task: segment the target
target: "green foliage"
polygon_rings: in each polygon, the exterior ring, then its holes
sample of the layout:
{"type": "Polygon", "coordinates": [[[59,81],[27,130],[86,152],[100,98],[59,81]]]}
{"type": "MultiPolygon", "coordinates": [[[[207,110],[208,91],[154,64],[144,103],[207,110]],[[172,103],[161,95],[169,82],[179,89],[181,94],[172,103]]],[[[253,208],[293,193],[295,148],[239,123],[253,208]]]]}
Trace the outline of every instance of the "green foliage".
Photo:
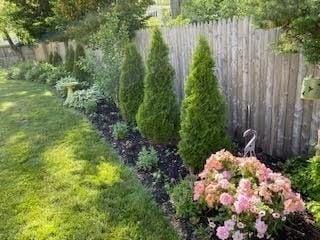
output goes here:
{"type": "Polygon", "coordinates": [[[87,82],[89,79],[88,73],[81,67],[81,59],[84,59],[86,56],[85,51],[82,45],[81,44],[77,44],[75,52],[75,57],[74,61],[73,74],[76,79],[80,82],[87,82]]]}
{"type": "Polygon", "coordinates": [[[25,75],[25,79],[28,81],[33,81],[41,83],[46,83],[47,80],[49,76],[55,67],[53,65],[46,63],[35,63],[32,68],[27,71],[25,75]]]}
{"type": "Polygon", "coordinates": [[[74,50],[72,46],[69,46],[67,50],[66,56],[65,67],[66,71],[69,71],[67,72],[72,73],[74,69],[75,61],[75,54],[74,50]]]}
{"type": "Polygon", "coordinates": [[[143,135],[153,141],[153,142],[166,143],[177,139],[179,124],[179,112],[176,97],[173,88],[174,71],[169,62],[168,49],[162,37],[159,29],[156,29],[153,34],[150,51],[147,62],[147,70],[144,85],[144,97],[143,102],[140,106],[136,117],[138,128],[143,135]]]}
{"type": "Polygon", "coordinates": [[[63,62],[61,57],[58,52],[54,52],[52,60],[52,65],[57,66],[62,64],[63,62]]]}
{"type": "Polygon", "coordinates": [[[182,2],[182,9],[181,9],[183,17],[189,19],[193,22],[198,22],[215,21],[221,18],[229,18],[235,16],[242,16],[246,15],[248,11],[247,7],[249,0],[186,0],[182,2]]]}
{"type": "Polygon", "coordinates": [[[102,93],[99,88],[95,85],[92,86],[92,87],[88,89],[80,90],[76,91],[71,98],[66,104],[69,108],[70,107],[84,111],[88,114],[89,114],[95,111],[97,107],[98,102],[104,98],[104,97],[102,93]]]}
{"type": "Polygon", "coordinates": [[[112,147],[103,140],[97,131],[83,115],[65,108],[61,105],[61,101],[51,92],[47,86],[25,81],[6,81],[0,74],[0,140],[0,236],[0,240],[72,240],[102,240],[175,240],[179,239],[169,222],[152,199],[151,195],[141,184],[133,171],[122,163],[112,147]]]}
{"type": "Polygon", "coordinates": [[[201,169],[206,160],[210,154],[219,150],[230,147],[230,141],[227,135],[226,130],[227,121],[226,116],[226,103],[220,91],[218,81],[213,72],[214,68],[214,62],[211,56],[211,51],[207,41],[202,36],[194,54],[190,73],[186,83],[185,98],[182,104],[181,128],[180,133],[181,140],[179,143],[179,152],[185,163],[190,167],[197,170],[201,169]]]}
{"type": "Polygon", "coordinates": [[[26,80],[25,76],[28,71],[34,67],[34,63],[30,62],[20,62],[7,70],[7,75],[8,79],[15,80],[26,80]]]}
{"type": "Polygon", "coordinates": [[[93,36],[91,40],[91,44],[94,49],[99,48],[102,52],[102,63],[97,63],[95,58],[91,57],[87,58],[88,62],[87,65],[92,66],[91,70],[87,68],[92,74],[95,81],[102,89],[106,97],[110,98],[116,103],[118,103],[119,86],[120,70],[124,55],[124,49],[128,41],[128,36],[127,27],[121,23],[118,17],[114,14],[106,14],[107,21],[106,24],[100,26],[100,30],[93,36]]]}
{"type": "Polygon", "coordinates": [[[152,147],[150,147],[148,151],[144,146],[140,152],[139,152],[137,164],[137,168],[140,170],[146,171],[150,171],[155,168],[158,164],[159,158],[158,160],[157,151],[152,147]]]}
{"type": "Polygon", "coordinates": [[[199,205],[195,204],[193,201],[193,182],[187,179],[185,179],[181,181],[170,190],[170,199],[176,211],[176,215],[179,217],[188,218],[196,218],[201,213],[199,205]]]}
{"type": "Polygon", "coordinates": [[[53,63],[54,59],[53,61],[54,56],[53,52],[50,52],[48,56],[47,62],[50,64],[54,64],[53,63]]]}
{"type": "Polygon", "coordinates": [[[279,0],[272,0],[268,1],[260,0],[256,0],[251,2],[251,13],[254,17],[256,25],[262,28],[266,28],[281,27],[283,31],[279,41],[277,43],[277,50],[284,52],[295,52],[301,49],[307,61],[315,64],[320,62],[320,14],[319,16],[320,8],[320,0],[285,0],[287,1],[279,0]]]}
{"type": "Polygon", "coordinates": [[[317,222],[320,226],[320,179],[320,156],[316,156],[307,161],[303,158],[300,157],[287,160],[284,165],[284,169],[285,173],[289,175],[291,180],[294,187],[299,189],[302,194],[308,197],[310,201],[307,205],[308,208],[312,213],[315,217],[317,222]]]}
{"type": "Polygon", "coordinates": [[[119,87],[119,105],[121,113],[124,119],[131,123],[135,123],[135,117],[137,113],[139,107],[143,100],[143,89],[144,71],[144,67],[141,56],[139,54],[134,44],[130,42],[126,47],[124,55],[125,55],[121,70],[121,73],[119,87]]]}
{"type": "Polygon", "coordinates": [[[129,132],[129,129],[126,123],[122,122],[117,122],[116,124],[112,125],[112,133],[113,137],[117,140],[122,140],[126,138],[129,132]]]}
{"type": "Polygon", "coordinates": [[[60,66],[59,66],[52,68],[50,72],[48,72],[46,82],[49,86],[55,86],[58,81],[62,78],[66,77],[68,74],[65,69],[61,64],[60,66]]]}
{"type": "Polygon", "coordinates": [[[63,78],[58,81],[57,82],[55,86],[56,89],[60,96],[65,97],[66,97],[67,93],[67,88],[66,90],[65,84],[68,83],[77,82],[77,81],[74,77],[70,76],[67,76],[63,78]]]}

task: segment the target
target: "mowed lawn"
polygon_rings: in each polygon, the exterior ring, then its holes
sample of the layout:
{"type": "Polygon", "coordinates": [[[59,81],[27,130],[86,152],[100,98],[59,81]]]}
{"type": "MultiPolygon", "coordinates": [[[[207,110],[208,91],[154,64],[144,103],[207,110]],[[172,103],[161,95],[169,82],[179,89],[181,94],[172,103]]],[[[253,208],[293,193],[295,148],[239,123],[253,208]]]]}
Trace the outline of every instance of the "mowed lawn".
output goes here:
{"type": "Polygon", "coordinates": [[[0,240],[22,239],[27,240],[55,239],[60,240],[86,240],[95,239],[114,240],[121,239],[132,240],[139,239],[162,240],[179,239],[168,221],[136,178],[133,172],[125,166],[121,164],[117,156],[109,146],[102,140],[97,132],[82,115],[62,106],[62,102],[45,86],[33,83],[20,81],[7,81],[2,73],[0,77],[0,240]]]}

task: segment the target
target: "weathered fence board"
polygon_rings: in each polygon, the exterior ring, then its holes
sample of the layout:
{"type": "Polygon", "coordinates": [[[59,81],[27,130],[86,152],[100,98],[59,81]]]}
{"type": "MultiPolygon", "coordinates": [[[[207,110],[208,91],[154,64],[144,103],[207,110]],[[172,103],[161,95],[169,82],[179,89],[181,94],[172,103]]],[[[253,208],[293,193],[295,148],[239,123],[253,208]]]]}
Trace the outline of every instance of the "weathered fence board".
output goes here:
{"type": "MultiPolygon", "coordinates": [[[[245,128],[250,127],[255,128],[258,133],[258,145],[267,153],[275,156],[284,157],[295,154],[307,154],[316,139],[316,131],[320,126],[320,102],[307,101],[300,98],[301,85],[304,77],[309,74],[320,75],[320,70],[306,64],[301,54],[292,54],[280,55],[273,52],[271,44],[279,37],[280,29],[266,31],[256,29],[248,18],[242,19],[235,18],[216,22],[189,25],[180,27],[162,29],[170,50],[170,58],[176,71],[175,87],[180,103],[184,94],[184,86],[190,67],[191,57],[200,35],[207,37],[215,59],[216,67],[215,71],[228,104],[229,132],[234,136],[239,136],[245,128]],[[246,110],[251,109],[251,118],[247,119],[250,114],[246,110]]],[[[135,42],[144,59],[147,57],[151,32],[147,30],[137,31],[135,42]]]]}

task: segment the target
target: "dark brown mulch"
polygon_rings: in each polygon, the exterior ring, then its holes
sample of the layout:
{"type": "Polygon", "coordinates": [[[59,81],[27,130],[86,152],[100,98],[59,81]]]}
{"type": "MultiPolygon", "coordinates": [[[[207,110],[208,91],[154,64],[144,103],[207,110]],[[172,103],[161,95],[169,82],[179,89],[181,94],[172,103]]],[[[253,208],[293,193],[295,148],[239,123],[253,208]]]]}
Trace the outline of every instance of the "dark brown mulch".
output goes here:
{"type": "MultiPolygon", "coordinates": [[[[153,145],[146,139],[141,136],[137,130],[131,129],[126,140],[117,140],[113,138],[111,128],[112,125],[122,120],[118,110],[114,104],[107,102],[102,102],[98,107],[97,112],[89,116],[90,120],[100,131],[102,135],[118,152],[125,164],[134,167],[138,158],[138,154],[144,146],[147,147],[152,146],[157,150],[159,159],[159,168],[151,172],[137,171],[137,176],[145,187],[150,190],[155,200],[163,210],[182,238],[186,240],[194,240],[198,239],[195,235],[195,228],[189,220],[176,218],[166,187],[169,183],[177,183],[188,174],[188,172],[177,152],[176,146],[170,145],[153,145]]],[[[287,220],[285,229],[274,240],[320,240],[320,232],[316,227],[311,215],[305,211],[303,214],[298,214],[287,220]]],[[[275,171],[282,171],[278,164],[279,159],[275,159],[260,152],[257,157],[269,167],[275,171]]],[[[201,220],[202,224],[206,225],[206,220],[201,220]]],[[[239,150],[241,151],[241,146],[239,150]]]]}

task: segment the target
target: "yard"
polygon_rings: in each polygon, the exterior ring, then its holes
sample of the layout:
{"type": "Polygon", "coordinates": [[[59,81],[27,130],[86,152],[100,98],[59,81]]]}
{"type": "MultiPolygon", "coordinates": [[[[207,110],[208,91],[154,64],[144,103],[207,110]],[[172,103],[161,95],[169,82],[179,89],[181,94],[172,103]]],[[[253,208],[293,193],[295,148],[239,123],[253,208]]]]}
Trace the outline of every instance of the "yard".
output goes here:
{"type": "Polygon", "coordinates": [[[114,151],[101,138],[97,132],[81,113],[62,107],[61,101],[46,86],[24,81],[7,81],[2,74],[0,80],[0,232],[0,239],[78,239],[144,239],[161,240],[177,239],[177,235],[164,217],[151,198],[150,194],[144,189],[130,169],[122,164],[114,151]]]}

